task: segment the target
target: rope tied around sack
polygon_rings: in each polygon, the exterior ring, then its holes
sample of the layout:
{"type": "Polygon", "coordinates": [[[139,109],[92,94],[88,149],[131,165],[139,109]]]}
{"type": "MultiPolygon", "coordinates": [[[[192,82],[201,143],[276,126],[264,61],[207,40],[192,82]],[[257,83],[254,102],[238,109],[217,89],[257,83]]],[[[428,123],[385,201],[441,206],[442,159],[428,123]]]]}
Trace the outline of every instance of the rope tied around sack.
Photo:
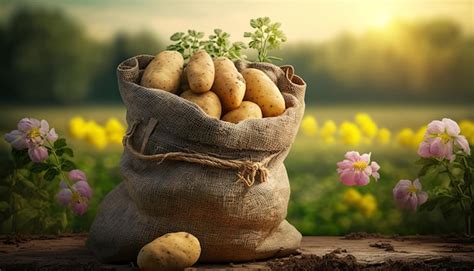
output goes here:
{"type": "Polygon", "coordinates": [[[227,159],[223,159],[213,156],[199,153],[181,152],[171,152],[159,154],[146,155],[139,152],[134,149],[131,144],[130,139],[136,127],[132,127],[132,130],[124,137],[123,144],[133,155],[140,159],[150,161],[157,161],[159,164],[166,160],[181,161],[224,169],[232,169],[237,170],[236,177],[237,175],[237,182],[243,182],[247,187],[251,187],[257,180],[261,183],[267,181],[269,172],[265,165],[269,158],[265,159],[264,162],[256,162],[248,160],[227,159]]]}

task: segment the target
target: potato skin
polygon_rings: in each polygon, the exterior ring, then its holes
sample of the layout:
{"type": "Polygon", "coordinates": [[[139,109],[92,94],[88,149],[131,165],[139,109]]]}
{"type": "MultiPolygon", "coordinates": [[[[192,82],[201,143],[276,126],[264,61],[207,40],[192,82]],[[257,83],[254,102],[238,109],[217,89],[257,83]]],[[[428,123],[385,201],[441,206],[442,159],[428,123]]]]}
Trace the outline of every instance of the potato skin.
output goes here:
{"type": "Polygon", "coordinates": [[[228,122],[235,123],[235,124],[247,119],[261,119],[262,117],[262,112],[259,106],[256,104],[252,102],[248,101],[243,101],[240,106],[240,107],[231,111],[230,111],[223,116],[222,119],[223,120],[228,122]]]}
{"type": "Polygon", "coordinates": [[[178,232],[174,233],[168,233],[158,238],[144,246],[140,251],[137,257],[137,263],[141,271],[168,270],[182,270],[193,265],[199,258],[201,251],[199,240],[191,234],[184,232],[178,232]]]}
{"type": "Polygon", "coordinates": [[[257,69],[252,68],[248,68],[241,72],[246,81],[247,87],[244,99],[258,104],[262,111],[263,117],[272,117],[281,115],[285,111],[286,107],[284,99],[280,91],[273,81],[263,72],[257,69]]]}
{"type": "Polygon", "coordinates": [[[179,87],[180,83],[180,79],[183,69],[184,60],[182,56],[179,52],[175,51],[163,51],[156,55],[154,59],[149,63],[144,72],[141,81],[141,85],[145,87],[160,89],[168,92],[175,93],[179,87]]]}
{"type": "Polygon", "coordinates": [[[214,60],[215,74],[214,84],[211,89],[214,93],[215,92],[220,99],[224,113],[230,111],[239,107],[243,100],[245,93],[246,86],[245,81],[243,77],[238,71],[232,61],[224,57],[219,57],[214,60]]]}
{"type": "Polygon", "coordinates": [[[210,91],[204,93],[198,94],[195,93],[190,90],[185,90],[180,96],[183,98],[196,104],[208,115],[213,118],[220,119],[222,110],[221,104],[218,96],[214,93],[210,91]]]}
{"type": "Polygon", "coordinates": [[[200,51],[195,52],[190,59],[186,68],[187,80],[190,88],[193,92],[198,93],[203,93],[209,91],[213,85],[215,74],[214,64],[212,59],[207,52],[203,50],[198,50],[200,51]]]}

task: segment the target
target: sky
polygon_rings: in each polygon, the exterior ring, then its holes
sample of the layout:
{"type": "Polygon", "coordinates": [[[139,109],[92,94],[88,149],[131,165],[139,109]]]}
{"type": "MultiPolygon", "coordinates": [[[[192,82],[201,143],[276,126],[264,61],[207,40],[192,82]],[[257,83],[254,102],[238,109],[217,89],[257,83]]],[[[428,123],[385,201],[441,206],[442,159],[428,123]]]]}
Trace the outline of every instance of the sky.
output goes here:
{"type": "Polygon", "coordinates": [[[57,7],[70,14],[86,27],[88,33],[96,39],[103,40],[110,38],[118,31],[136,32],[145,29],[166,40],[172,33],[194,29],[210,34],[214,28],[220,28],[231,34],[231,40],[243,40],[242,33],[250,30],[249,19],[268,15],[274,21],[281,22],[283,31],[287,34],[288,40],[295,42],[327,40],[343,32],[361,33],[371,28],[382,28],[392,20],[396,19],[411,20],[426,20],[436,17],[449,18],[460,23],[466,33],[474,33],[474,0],[394,0],[390,1],[378,0],[273,0],[241,0],[200,1],[194,0],[137,0],[0,0],[0,16],[4,21],[19,5],[57,7]]]}

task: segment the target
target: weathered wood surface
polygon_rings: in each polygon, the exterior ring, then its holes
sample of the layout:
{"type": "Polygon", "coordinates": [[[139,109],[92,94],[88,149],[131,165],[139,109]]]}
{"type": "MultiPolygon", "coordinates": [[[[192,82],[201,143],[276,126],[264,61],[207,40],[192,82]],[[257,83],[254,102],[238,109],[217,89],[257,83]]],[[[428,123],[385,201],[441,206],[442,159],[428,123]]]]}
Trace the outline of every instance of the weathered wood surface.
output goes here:
{"type": "MultiPolygon", "coordinates": [[[[470,239],[461,238],[427,237],[423,236],[387,238],[375,235],[352,235],[344,237],[304,237],[299,255],[278,259],[271,259],[265,262],[237,263],[231,263],[224,265],[209,265],[199,264],[187,270],[213,270],[217,269],[234,270],[267,270],[271,269],[280,270],[304,270],[337,269],[347,270],[362,269],[382,270],[391,269],[437,269],[441,268],[459,270],[474,270],[474,242],[470,239]]],[[[44,237],[14,238],[7,236],[0,237],[0,271],[17,270],[137,270],[135,263],[127,263],[120,265],[102,264],[83,246],[87,236],[83,234],[55,237],[44,237]]]]}

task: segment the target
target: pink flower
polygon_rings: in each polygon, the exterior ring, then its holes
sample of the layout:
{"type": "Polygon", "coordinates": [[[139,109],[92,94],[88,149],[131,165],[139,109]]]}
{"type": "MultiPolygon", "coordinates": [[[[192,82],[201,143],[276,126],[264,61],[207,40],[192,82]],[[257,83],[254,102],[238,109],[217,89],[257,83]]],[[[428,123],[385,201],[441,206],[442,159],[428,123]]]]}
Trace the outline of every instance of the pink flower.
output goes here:
{"type": "Polygon", "coordinates": [[[451,160],[452,162],[455,158],[455,152],[460,150],[470,155],[470,149],[469,144],[465,137],[460,134],[460,128],[456,122],[447,118],[443,118],[441,121],[437,120],[432,121],[428,126],[426,133],[425,133],[423,142],[419,145],[418,154],[422,157],[428,158],[432,157],[451,160]]]}
{"type": "Polygon", "coordinates": [[[49,140],[50,144],[57,140],[58,136],[54,128],[50,130],[48,122],[44,120],[39,121],[39,120],[31,118],[24,118],[20,120],[17,126],[18,129],[10,132],[5,135],[5,140],[12,145],[12,147],[16,149],[21,150],[28,148],[28,152],[29,156],[32,161],[37,163],[45,160],[48,156],[48,150],[44,146],[45,140],[49,140]]]}
{"type": "Polygon", "coordinates": [[[337,163],[338,168],[337,171],[340,176],[340,181],[344,184],[350,186],[357,185],[361,186],[368,185],[370,176],[374,177],[376,181],[380,178],[378,171],[381,167],[375,162],[370,162],[370,154],[364,154],[360,155],[359,152],[354,151],[350,151],[345,154],[346,159],[342,161],[337,163]]]}
{"type": "Polygon", "coordinates": [[[33,145],[28,149],[28,153],[31,160],[36,163],[42,162],[48,158],[48,151],[45,147],[41,146],[33,145]]]}
{"type": "Polygon", "coordinates": [[[88,206],[88,202],[81,199],[82,200],[74,201],[71,204],[71,208],[74,213],[78,215],[83,215],[87,210],[88,206]]]}
{"type": "Polygon", "coordinates": [[[84,198],[90,199],[92,195],[92,191],[89,185],[86,181],[78,181],[72,186],[74,190],[78,192],[81,197],[86,197],[84,198]]]}
{"type": "MultiPolygon", "coordinates": [[[[85,213],[88,207],[88,202],[92,195],[92,191],[89,185],[86,181],[82,180],[77,181],[73,185],[69,187],[66,181],[62,180],[59,184],[60,190],[57,195],[58,202],[63,205],[70,207],[72,211],[76,214],[81,215],[85,213]]],[[[79,170],[72,173],[81,172],[80,176],[86,176],[79,170]]]]}
{"type": "Polygon", "coordinates": [[[411,210],[416,211],[417,207],[421,205],[426,202],[428,198],[428,194],[422,190],[421,184],[417,178],[413,182],[409,180],[400,180],[397,184],[393,190],[393,195],[396,203],[399,208],[403,209],[407,209],[411,210]]]}
{"type": "Polygon", "coordinates": [[[68,175],[69,179],[73,181],[87,181],[87,178],[84,172],[80,170],[76,169],[72,170],[68,173],[68,175]]]}
{"type": "Polygon", "coordinates": [[[57,195],[58,202],[62,205],[68,206],[72,199],[72,194],[73,194],[71,190],[67,188],[62,188],[57,195]]]}

